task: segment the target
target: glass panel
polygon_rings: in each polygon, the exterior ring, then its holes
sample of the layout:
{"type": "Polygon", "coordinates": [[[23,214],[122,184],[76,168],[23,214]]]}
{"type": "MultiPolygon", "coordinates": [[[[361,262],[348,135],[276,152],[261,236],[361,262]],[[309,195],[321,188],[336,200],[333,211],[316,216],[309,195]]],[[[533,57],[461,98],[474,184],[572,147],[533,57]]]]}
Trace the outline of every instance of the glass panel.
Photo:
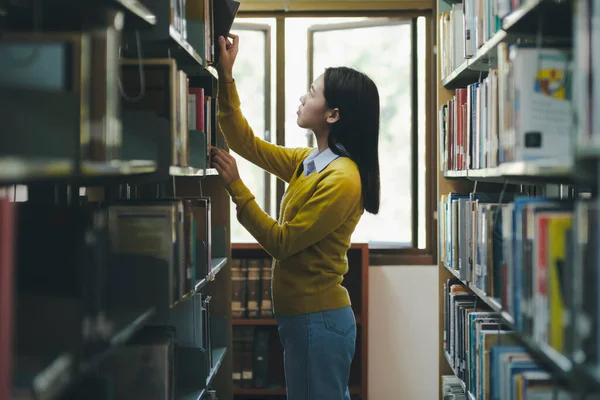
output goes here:
{"type": "Polygon", "coordinates": [[[286,112],[285,127],[285,147],[306,147],[308,144],[308,137],[313,134],[297,126],[296,122],[297,118],[296,112],[300,102],[300,97],[305,94],[309,86],[307,58],[308,50],[308,37],[307,32],[309,27],[315,24],[324,23],[330,24],[363,20],[366,18],[286,18],[285,25],[286,50],[285,91],[285,108],[286,112]]]}
{"type": "Polygon", "coordinates": [[[426,83],[426,28],[426,17],[419,17],[417,20],[417,49],[418,89],[418,166],[419,170],[418,181],[418,197],[419,201],[418,218],[419,233],[418,242],[418,248],[422,249],[426,249],[426,235],[427,231],[426,206],[428,200],[426,197],[426,175],[428,172],[426,158],[426,137],[428,133],[426,130],[426,105],[427,97],[426,92],[427,88],[426,83]]]}
{"type": "MultiPolygon", "coordinates": [[[[233,72],[241,102],[244,115],[252,128],[256,136],[265,139],[265,129],[269,125],[265,123],[266,89],[266,70],[265,66],[266,34],[265,30],[243,29],[238,29],[234,26],[231,32],[240,36],[240,46],[233,72]]],[[[232,152],[237,163],[241,178],[255,196],[259,206],[264,210],[265,202],[265,175],[263,170],[232,152]]],[[[237,220],[235,206],[231,206],[231,242],[255,242],[255,240],[237,220]]],[[[248,23],[247,19],[241,22],[248,23]]]]}
{"type": "Polygon", "coordinates": [[[393,25],[386,25],[314,32],[314,76],[319,76],[326,67],[342,65],[355,68],[369,75],[379,88],[381,113],[380,126],[380,146],[379,150],[381,177],[381,205],[379,214],[375,216],[367,213],[363,216],[352,238],[353,242],[368,242],[386,244],[396,246],[411,246],[412,233],[411,228],[412,209],[411,190],[411,170],[412,166],[411,141],[412,118],[411,101],[411,30],[409,21],[393,25]]]}

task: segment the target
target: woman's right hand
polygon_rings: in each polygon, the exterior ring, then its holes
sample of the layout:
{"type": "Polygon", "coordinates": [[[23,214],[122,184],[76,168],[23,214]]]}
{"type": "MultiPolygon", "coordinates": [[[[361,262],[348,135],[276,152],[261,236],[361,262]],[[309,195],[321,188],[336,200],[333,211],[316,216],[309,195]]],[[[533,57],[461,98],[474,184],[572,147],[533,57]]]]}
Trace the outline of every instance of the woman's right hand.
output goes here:
{"type": "Polygon", "coordinates": [[[236,35],[230,33],[228,36],[232,39],[232,42],[222,36],[219,39],[220,52],[219,55],[219,71],[222,79],[229,83],[233,81],[233,72],[232,74],[233,67],[238,51],[239,37],[236,35]]]}

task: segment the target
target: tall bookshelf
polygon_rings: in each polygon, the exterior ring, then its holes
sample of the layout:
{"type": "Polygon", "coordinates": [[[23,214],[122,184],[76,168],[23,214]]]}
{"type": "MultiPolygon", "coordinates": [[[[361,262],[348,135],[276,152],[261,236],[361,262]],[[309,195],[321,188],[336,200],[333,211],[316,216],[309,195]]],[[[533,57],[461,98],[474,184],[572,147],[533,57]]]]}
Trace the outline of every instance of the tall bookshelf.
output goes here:
{"type": "MultiPolygon", "coordinates": [[[[251,318],[246,311],[242,317],[232,319],[233,331],[233,347],[234,367],[233,371],[234,398],[238,400],[273,399],[286,399],[286,393],[283,360],[283,349],[277,331],[277,323],[273,316],[264,314],[251,318]]],[[[352,399],[367,400],[368,330],[368,276],[369,250],[367,244],[354,243],[348,251],[349,272],[344,278],[343,286],[347,288],[352,302],[357,324],[357,335],[356,350],[350,374],[349,387],[352,399]]],[[[237,300],[242,300],[242,309],[248,310],[248,302],[253,300],[248,289],[249,266],[252,261],[257,265],[270,266],[272,259],[261,246],[255,243],[233,243],[232,248],[232,256],[235,264],[237,259],[242,272],[238,275],[242,294],[237,300]]],[[[267,295],[270,290],[269,280],[257,280],[257,286],[261,292],[266,289],[267,295]]],[[[257,295],[259,309],[261,309],[260,296],[257,295]]],[[[259,278],[260,274],[256,272],[255,276],[259,278]]]]}
{"type": "Polygon", "coordinates": [[[596,398],[600,390],[597,348],[598,275],[597,197],[598,177],[598,81],[600,66],[590,49],[596,48],[600,32],[592,22],[600,9],[597,2],[580,0],[564,1],[541,0],[515,1],[466,0],[462,2],[437,0],[437,85],[438,181],[439,327],[439,348],[440,400],[449,392],[470,399],[499,398],[506,400],[526,397],[572,399],[596,398]],[[480,343],[471,345],[471,338],[479,336],[480,343]]]}
{"type": "Polygon", "coordinates": [[[216,124],[218,75],[214,66],[213,23],[217,16],[223,21],[234,16],[218,15],[213,3],[226,0],[95,0],[87,1],[64,0],[48,2],[14,1],[0,3],[0,290],[0,399],[73,399],[162,398],[171,400],[232,399],[230,199],[211,164],[209,145],[226,147],[216,124]]]}

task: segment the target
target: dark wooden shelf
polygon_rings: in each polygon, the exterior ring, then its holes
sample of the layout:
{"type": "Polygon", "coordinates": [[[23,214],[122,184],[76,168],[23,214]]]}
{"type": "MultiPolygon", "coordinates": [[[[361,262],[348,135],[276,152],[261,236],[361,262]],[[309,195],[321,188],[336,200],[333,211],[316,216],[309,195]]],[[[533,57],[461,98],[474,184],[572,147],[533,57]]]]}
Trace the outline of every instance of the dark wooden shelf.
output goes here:
{"type": "Polygon", "coordinates": [[[144,24],[148,26],[152,26],[156,24],[157,19],[155,15],[142,3],[138,0],[112,0],[112,2],[122,9],[126,11],[128,15],[134,16],[140,24],[144,24]]]}
{"type": "Polygon", "coordinates": [[[211,385],[223,362],[225,358],[227,352],[227,348],[223,347],[224,348],[216,348],[212,350],[213,367],[212,367],[208,377],[207,376],[206,383],[207,387],[211,385]]]}
{"type": "Polygon", "coordinates": [[[194,292],[198,292],[206,286],[210,282],[215,279],[216,275],[222,270],[227,263],[228,259],[226,258],[213,258],[212,260],[211,271],[208,276],[196,282],[195,289],[194,287],[194,292]]]}
{"type": "Polygon", "coordinates": [[[496,167],[455,171],[445,171],[443,176],[447,179],[468,179],[474,181],[497,183],[514,183],[518,184],[537,183],[541,182],[548,183],[564,183],[575,182],[579,180],[577,175],[579,172],[569,160],[565,160],[551,164],[545,164],[541,162],[510,162],[504,163],[496,167]]]}
{"type": "Polygon", "coordinates": [[[180,393],[177,397],[177,400],[203,400],[205,395],[205,389],[198,391],[180,393]]]}
{"type": "Polygon", "coordinates": [[[503,19],[502,28],[509,33],[529,34],[533,35],[538,33],[539,23],[542,23],[541,30],[542,36],[569,37],[572,35],[572,6],[570,2],[551,0],[528,0],[508,15],[503,19]]]}
{"type": "Polygon", "coordinates": [[[75,364],[75,356],[66,352],[59,355],[33,377],[31,384],[35,391],[36,398],[57,399],[78,384],[84,376],[97,368],[99,364],[137,333],[150,319],[155,313],[154,308],[141,311],[124,310],[108,316],[114,327],[113,334],[110,338],[108,347],[85,359],[80,364],[75,364]],[[44,384],[35,383],[43,380],[44,384]]]}
{"type": "Polygon", "coordinates": [[[185,167],[171,166],[169,169],[169,173],[171,176],[182,177],[193,177],[198,176],[196,177],[211,176],[218,176],[217,170],[213,168],[199,169],[200,168],[185,167]]]}
{"type": "MultiPolygon", "coordinates": [[[[368,357],[368,316],[369,248],[367,243],[352,243],[347,253],[347,258],[350,266],[348,274],[344,277],[343,286],[348,290],[356,320],[357,328],[356,355],[353,361],[350,380],[354,384],[351,389],[351,394],[358,395],[363,399],[367,397],[368,389],[367,371],[368,357]]],[[[276,329],[277,323],[275,318],[231,318],[231,324],[235,327],[267,327],[275,332],[271,335],[272,345],[277,354],[283,351],[278,339],[276,329]]],[[[270,258],[269,254],[257,242],[252,243],[232,243],[232,259],[259,259],[270,258]]],[[[253,397],[285,395],[285,388],[273,389],[234,388],[234,395],[253,397]]],[[[284,383],[283,368],[270,366],[269,371],[270,376],[269,383],[273,385],[284,383]]]]}
{"type": "MultiPolygon", "coordinates": [[[[190,77],[207,77],[217,80],[218,76],[217,70],[206,62],[193,46],[186,40],[182,36],[173,26],[163,29],[157,25],[153,31],[141,32],[141,41],[142,53],[144,58],[172,58],[176,60],[178,68],[182,69],[190,77]]],[[[122,40],[126,43],[124,56],[136,59],[138,58],[137,49],[137,45],[134,37],[124,36],[122,40]]]]}

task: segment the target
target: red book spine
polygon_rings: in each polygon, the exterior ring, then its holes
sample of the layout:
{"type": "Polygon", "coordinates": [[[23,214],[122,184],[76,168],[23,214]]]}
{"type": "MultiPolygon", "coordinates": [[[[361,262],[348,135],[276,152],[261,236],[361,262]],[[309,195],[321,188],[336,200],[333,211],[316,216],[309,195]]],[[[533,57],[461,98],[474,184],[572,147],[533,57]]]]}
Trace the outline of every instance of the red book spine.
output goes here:
{"type": "Polygon", "coordinates": [[[456,137],[457,147],[456,151],[457,157],[457,169],[462,170],[466,169],[466,130],[466,123],[464,110],[466,106],[467,94],[467,88],[460,88],[456,90],[457,128],[456,137]]]}
{"type": "Polygon", "coordinates": [[[13,316],[13,306],[14,302],[13,297],[14,278],[13,274],[14,230],[14,214],[16,209],[13,204],[7,199],[0,199],[0,399],[7,399],[11,398],[12,379],[12,370],[11,366],[12,362],[13,316]]]}
{"type": "Polygon", "coordinates": [[[193,128],[196,130],[205,131],[205,126],[204,100],[205,96],[204,93],[204,88],[189,88],[189,94],[194,94],[196,98],[196,127],[193,128]]]}

